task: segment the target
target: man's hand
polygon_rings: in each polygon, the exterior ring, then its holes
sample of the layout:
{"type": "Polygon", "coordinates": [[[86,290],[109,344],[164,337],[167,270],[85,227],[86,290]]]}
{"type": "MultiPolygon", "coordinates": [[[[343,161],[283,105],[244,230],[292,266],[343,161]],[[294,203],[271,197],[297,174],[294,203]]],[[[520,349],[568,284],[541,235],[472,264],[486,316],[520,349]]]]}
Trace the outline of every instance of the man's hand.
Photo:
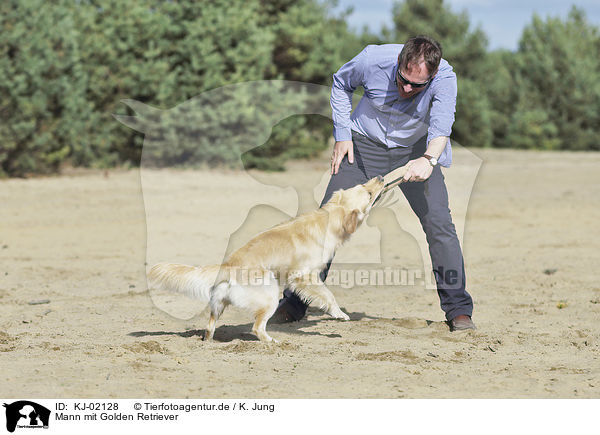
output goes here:
{"type": "Polygon", "coordinates": [[[346,141],[337,141],[334,146],[331,163],[331,174],[337,174],[341,163],[345,155],[348,154],[348,160],[350,164],[353,164],[354,159],[353,148],[353,143],[351,139],[346,141]]]}
{"type": "Polygon", "coordinates": [[[408,162],[407,167],[408,169],[404,176],[404,179],[411,182],[418,181],[423,181],[427,180],[430,176],[433,170],[433,168],[429,162],[424,156],[419,158],[408,162]]]}

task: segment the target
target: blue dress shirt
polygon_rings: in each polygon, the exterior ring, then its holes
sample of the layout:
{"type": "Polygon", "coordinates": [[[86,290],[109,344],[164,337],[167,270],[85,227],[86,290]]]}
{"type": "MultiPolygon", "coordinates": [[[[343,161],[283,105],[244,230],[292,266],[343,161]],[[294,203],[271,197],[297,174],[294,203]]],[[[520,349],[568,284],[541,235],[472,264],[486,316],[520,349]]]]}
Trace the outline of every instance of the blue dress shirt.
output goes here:
{"type": "MultiPolygon", "coordinates": [[[[398,56],[404,45],[398,44],[386,44],[384,45],[369,45],[354,58],[339,69],[333,76],[333,83],[330,102],[331,102],[335,141],[352,140],[352,130],[390,147],[409,147],[422,142],[428,143],[433,139],[440,136],[450,136],[455,111],[457,91],[457,80],[452,68],[446,60],[442,59],[437,74],[423,91],[409,98],[400,98],[395,80],[398,63],[398,56]],[[352,96],[358,86],[364,87],[364,94],[354,111],[352,111],[352,96]]],[[[449,140],[438,161],[443,167],[449,167],[452,161],[451,145],[449,140]]]]}

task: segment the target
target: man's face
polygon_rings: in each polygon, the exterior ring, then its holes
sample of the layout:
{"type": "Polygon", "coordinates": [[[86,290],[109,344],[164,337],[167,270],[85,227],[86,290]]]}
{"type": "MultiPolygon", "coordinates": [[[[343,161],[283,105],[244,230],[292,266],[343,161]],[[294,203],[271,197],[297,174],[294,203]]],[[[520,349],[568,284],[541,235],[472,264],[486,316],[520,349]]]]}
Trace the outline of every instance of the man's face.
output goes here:
{"type": "MultiPolygon", "coordinates": [[[[406,80],[413,83],[425,83],[432,77],[427,69],[425,62],[423,61],[417,64],[409,64],[406,69],[400,69],[399,72],[402,77],[406,80]]],[[[396,77],[398,89],[401,98],[409,98],[423,91],[427,86],[419,87],[415,87],[410,84],[405,84],[400,77],[396,77]]]]}

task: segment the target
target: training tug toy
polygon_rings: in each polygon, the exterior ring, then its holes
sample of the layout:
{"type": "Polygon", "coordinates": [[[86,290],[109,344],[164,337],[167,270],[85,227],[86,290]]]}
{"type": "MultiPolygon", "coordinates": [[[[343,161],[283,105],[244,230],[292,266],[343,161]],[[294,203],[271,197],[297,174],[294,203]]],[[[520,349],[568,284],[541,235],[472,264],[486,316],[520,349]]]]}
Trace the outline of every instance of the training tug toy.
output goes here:
{"type": "Polygon", "coordinates": [[[379,199],[381,199],[384,194],[388,192],[395,187],[402,183],[408,181],[403,178],[407,171],[407,166],[405,165],[394,170],[390,172],[383,177],[385,185],[385,187],[373,202],[373,206],[379,199]]]}

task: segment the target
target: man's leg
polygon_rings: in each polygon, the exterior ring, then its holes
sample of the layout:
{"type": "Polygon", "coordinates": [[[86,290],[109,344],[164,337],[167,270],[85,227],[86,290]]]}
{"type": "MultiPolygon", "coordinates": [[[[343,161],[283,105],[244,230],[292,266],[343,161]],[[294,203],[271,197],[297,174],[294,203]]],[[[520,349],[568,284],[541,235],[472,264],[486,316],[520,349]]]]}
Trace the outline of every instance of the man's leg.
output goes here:
{"type": "MultiPolygon", "coordinates": [[[[350,164],[346,155],[341,163],[337,174],[332,175],[320,206],[327,203],[335,191],[350,188],[363,183],[378,175],[385,175],[389,170],[389,158],[387,149],[370,141],[364,136],[353,134],[354,150],[354,163],[350,164]]],[[[296,295],[290,289],[285,289],[276,311],[272,318],[273,323],[283,323],[303,319],[308,306],[296,295]]],[[[330,261],[320,275],[321,280],[325,283],[331,263],[330,261]]]]}
{"type": "Polygon", "coordinates": [[[463,258],[461,249],[448,205],[448,195],[443,175],[439,166],[436,166],[428,180],[424,182],[402,183],[400,187],[413,210],[419,218],[426,235],[437,285],[442,310],[446,313],[446,319],[450,321],[460,315],[472,316],[473,304],[471,296],[467,293],[463,258]]]}
{"type": "Polygon", "coordinates": [[[389,166],[389,151],[384,145],[376,143],[363,136],[353,132],[354,154],[354,163],[350,164],[346,155],[340,165],[338,173],[331,176],[330,180],[320,206],[321,207],[327,203],[335,191],[342,189],[347,189],[366,182],[370,179],[379,175],[385,175],[390,171],[389,166]]]}

